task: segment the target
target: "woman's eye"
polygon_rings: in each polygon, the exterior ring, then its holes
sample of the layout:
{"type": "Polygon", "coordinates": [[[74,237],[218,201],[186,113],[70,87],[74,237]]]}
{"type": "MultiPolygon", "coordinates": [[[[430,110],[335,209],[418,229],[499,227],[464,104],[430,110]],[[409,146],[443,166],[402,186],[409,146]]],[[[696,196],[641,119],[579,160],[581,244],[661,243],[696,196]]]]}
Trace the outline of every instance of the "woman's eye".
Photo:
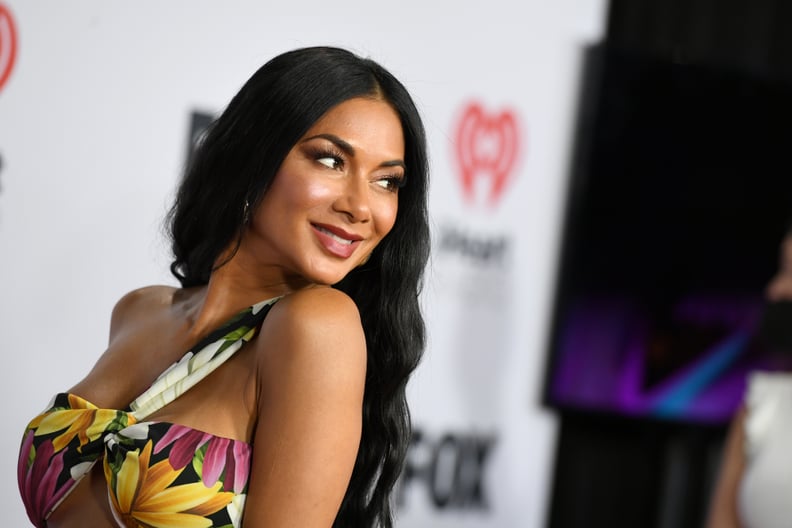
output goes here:
{"type": "Polygon", "coordinates": [[[383,188],[391,191],[395,191],[399,188],[403,186],[403,178],[397,177],[389,177],[376,180],[375,184],[383,188]]]}
{"type": "Polygon", "coordinates": [[[330,157],[322,157],[324,158],[319,158],[317,161],[322,164],[331,169],[336,167],[336,161],[334,158],[330,157]]]}
{"type": "Polygon", "coordinates": [[[338,169],[341,165],[341,160],[334,156],[324,156],[317,159],[319,163],[331,169],[338,169]]]}

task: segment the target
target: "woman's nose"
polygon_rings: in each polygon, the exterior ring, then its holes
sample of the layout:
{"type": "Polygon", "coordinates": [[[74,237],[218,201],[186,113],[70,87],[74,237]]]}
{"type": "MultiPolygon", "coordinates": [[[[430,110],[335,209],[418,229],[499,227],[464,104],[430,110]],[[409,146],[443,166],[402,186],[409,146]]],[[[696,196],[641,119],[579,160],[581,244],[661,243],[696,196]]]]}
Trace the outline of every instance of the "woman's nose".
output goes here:
{"type": "Polygon", "coordinates": [[[337,211],[347,214],[351,221],[356,222],[366,222],[370,219],[371,215],[369,196],[369,181],[364,177],[350,174],[341,190],[340,194],[335,202],[334,207],[337,211]]]}

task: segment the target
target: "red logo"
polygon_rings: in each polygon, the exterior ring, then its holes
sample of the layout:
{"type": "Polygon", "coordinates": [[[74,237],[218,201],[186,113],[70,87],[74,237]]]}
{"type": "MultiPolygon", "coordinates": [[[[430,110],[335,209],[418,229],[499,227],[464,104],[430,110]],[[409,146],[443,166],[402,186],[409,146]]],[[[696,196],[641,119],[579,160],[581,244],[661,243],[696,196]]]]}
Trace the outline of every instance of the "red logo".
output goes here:
{"type": "Polygon", "coordinates": [[[460,168],[463,194],[468,202],[475,202],[477,195],[486,194],[486,202],[493,207],[501,197],[515,165],[519,146],[519,136],[516,117],[513,111],[505,110],[497,114],[486,114],[479,103],[473,102],[464,109],[457,128],[456,139],[457,158],[460,168]]]}
{"type": "Polygon", "coordinates": [[[9,10],[6,6],[0,3],[0,91],[8,79],[14,66],[16,55],[17,41],[17,37],[13,19],[9,10]]]}

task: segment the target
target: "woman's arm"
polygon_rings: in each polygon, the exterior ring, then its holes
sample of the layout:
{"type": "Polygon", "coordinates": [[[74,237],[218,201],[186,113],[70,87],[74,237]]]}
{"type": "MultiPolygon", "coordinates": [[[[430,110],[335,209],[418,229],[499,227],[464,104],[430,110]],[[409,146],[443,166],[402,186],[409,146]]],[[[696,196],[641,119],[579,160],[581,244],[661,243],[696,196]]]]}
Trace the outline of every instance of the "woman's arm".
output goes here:
{"type": "Polygon", "coordinates": [[[366,369],[366,345],[358,311],[353,301],[342,292],[328,288],[314,288],[289,295],[277,303],[264,322],[257,344],[258,376],[258,419],[253,441],[253,454],[250,483],[243,520],[245,528],[258,527],[274,528],[291,527],[307,528],[331,526],[339,509],[352,473],[360,441],[363,397],[366,369]]]}
{"type": "Polygon", "coordinates": [[[726,441],[722,457],[720,472],[712,498],[706,528],[741,528],[737,507],[739,485],[745,468],[745,424],[746,412],[745,408],[741,408],[733,420],[726,441]]]}

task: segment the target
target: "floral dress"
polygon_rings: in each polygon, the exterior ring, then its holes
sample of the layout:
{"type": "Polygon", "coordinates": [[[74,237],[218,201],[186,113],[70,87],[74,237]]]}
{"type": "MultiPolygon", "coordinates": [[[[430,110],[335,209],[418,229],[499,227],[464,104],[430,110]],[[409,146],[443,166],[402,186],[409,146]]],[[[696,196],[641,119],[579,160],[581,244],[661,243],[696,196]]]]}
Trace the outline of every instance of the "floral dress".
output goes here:
{"type": "Polygon", "coordinates": [[[36,527],[45,527],[47,518],[99,460],[103,461],[111,509],[118,525],[124,527],[188,528],[197,527],[239,527],[247,490],[252,446],[246,442],[217,436],[177,424],[159,421],[144,421],[146,417],[170,403],[217,368],[253,337],[276,298],[256,304],[242,311],[204,339],[167,370],[125,410],[102,409],[74,394],[62,393],[57,395],[45,411],[30,422],[23,437],[18,464],[18,485],[29,517],[36,527]]]}

